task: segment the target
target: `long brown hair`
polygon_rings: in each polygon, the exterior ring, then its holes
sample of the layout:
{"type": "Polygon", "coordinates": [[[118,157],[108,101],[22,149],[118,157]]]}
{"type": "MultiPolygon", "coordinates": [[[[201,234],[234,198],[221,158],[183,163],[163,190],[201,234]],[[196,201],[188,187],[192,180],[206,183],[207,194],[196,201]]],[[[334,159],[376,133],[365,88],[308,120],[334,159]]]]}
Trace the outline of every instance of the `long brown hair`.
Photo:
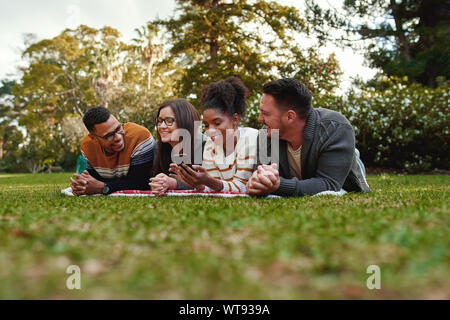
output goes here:
{"type": "MultiPolygon", "coordinates": [[[[201,120],[198,112],[193,105],[184,99],[170,99],[172,100],[167,100],[162,103],[157,112],[156,119],[160,116],[160,112],[163,108],[170,107],[175,115],[175,119],[179,129],[187,129],[191,135],[191,157],[192,155],[191,163],[194,164],[194,129],[194,122],[201,120]]],[[[158,152],[156,162],[153,171],[154,175],[160,173],[169,174],[169,166],[172,161],[171,158],[172,146],[168,143],[163,143],[157,129],[158,145],[158,152]]]]}

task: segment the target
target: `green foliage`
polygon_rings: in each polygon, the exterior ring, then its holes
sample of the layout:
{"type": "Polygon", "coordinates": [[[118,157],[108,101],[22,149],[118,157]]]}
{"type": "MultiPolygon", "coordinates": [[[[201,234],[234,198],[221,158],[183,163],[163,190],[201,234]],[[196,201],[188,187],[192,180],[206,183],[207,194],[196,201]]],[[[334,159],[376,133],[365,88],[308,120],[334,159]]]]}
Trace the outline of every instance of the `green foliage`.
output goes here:
{"type": "Polygon", "coordinates": [[[92,105],[105,104],[105,99],[107,81],[113,82],[118,76],[117,65],[113,64],[113,57],[125,47],[118,41],[119,33],[115,30],[108,27],[98,30],[81,25],[77,30],[65,30],[58,36],[52,39],[46,39],[30,45],[23,53],[23,57],[28,63],[28,67],[24,70],[22,78],[12,91],[15,99],[16,108],[20,110],[19,124],[26,128],[28,141],[24,147],[24,154],[29,164],[30,171],[36,171],[45,162],[55,162],[61,155],[78,152],[78,147],[80,140],[85,132],[80,121],[74,127],[66,124],[75,116],[80,120],[87,108],[92,105]]]}
{"type": "Polygon", "coordinates": [[[399,1],[375,0],[345,0],[341,10],[332,9],[324,10],[313,0],[307,0],[308,12],[308,19],[316,33],[322,41],[333,40],[338,44],[354,48],[362,45],[370,66],[381,69],[385,75],[402,77],[407,76],[412,83],[416,82],[433,88],[437,86],[439,77],[449,81],[450,73],[450,2],[440,0],[403,0],[399,1]]]}
{"type": "Polygon", "coordinates": [[[365,163],[371,166],[379,166],[404,169],[411,172],[432,170],[436,168],[450,170],[450,131],[448,125],[450,121],[448,107],[450,87],[448,82],[441,83],[435,90],[418,84],[409,84],[406,79],[387,78],[383,77],[375,86],[363,86],[358,90],[351,90],[346,97],[334,97],[330,96],[314,100],[315,107],[320,106],[340,111],[346,116],[355,128],[357,146],[365,163]]]}
{"type": "Polygon", "coordinates": [[[282,5],[274,1],[251,1],[191,0],[178,2],[173,18],[154,21],[136,30],[136,38],[128,43],[123,42],[118,31],[110,27],[95,29],[83,25],[73,30],[67,29],[54,38],[35,42],[28,34],[23,58],[27,64],[19,81],[2,81],[0,91],[0,170],[7,171],[23,170],[38,171],[44,163],[60,165],[72,171],[81,139],[86,132],[80,117],[90,105],[105,105],[122,121],[134,121],[154,131],[154,110],[165,98],[188,97],[198,108],[198,95],[203,85],[234,75],[239,76],[251,91],[245,124],[257,128],[261,125],[257,120],[262,84],[270,79],[293,77],[307,84],[313,93],[315,106],[323,106],[343,112],[355,126],[360,152],[368,165],[404,168],[411,171],[448,167],[448,82],[448,24],[439,10],[442,3],[409,1],[344,1],[344,10],[353,17],[383,16],[387,20],[379,25],[356,24],[341,18],[331,11],[323,11],[311,0],[307,1],[310,15],[305,18],[293,7],[282,5]],[[380,66],[386,74],[407,75],[410,83],[419,82],[437,88],[432,89],[416,84],[408,85],[405,81],[373,79],[342,98],[334,95],[339,84],[341,72],[334,55],[324,58],[319,55],[317,46],[306,48],[300,47],[298,39],[314,30],[319,36],[318,46],[328,39],[323,27],[328,24],[358,35],[359,39],[384,39],[381,46],[369,47],[367,53],[373,66],[380,66]],[[434,23],[424,16],[431,16],[438,10],[434,23]]]}
{"type": "MultiPolygon", "coordinates": [[[[150,127],[154,122],[152,113],[157,105],[163,100],[172,96],[173,86],[177,78],[178,69],[171,64],[157,64],[152,68],[147,68],[146,43],[157,36],[157,30],[150,26],[138,31],[138,37],[128,45],[122,42],[118,31],[110,27],[105,27],[99,30],[82,25],[78,28],[73,30],[68,29],[52,39],[47,39],[28,45],[22,56],[28,63],[28,67],[24,69],[21,80],[11,89],[15,109],[19,111],[18,122],[25,129],[27,134],[22,150],[30,171],[35,171],[46,162],[51,163],[61,162],[67,170],[73,169],[74,164],[69,165],[68,159],[74,159],[79,152],[79,144],[86,131],[80,119],[88,107],[99,105],[105,106],[122,121],[133,121],[150,127]],[[151,88],[147,76],[149,72],[154,75],[151,88]]],[[[162,45],[155,45],[154,61],[158,62],[163,59],[162,45]]]]}
{"type": "Polygon", "coordinates": [[[72,170],[69,159],[74,159],[78,153],[79,143],[86,132],[80,118],[89,106],[104,105],[122,121],[134,121],[152,130],[154,126],[154,111],[163,100],[175,97],[186,97],[196,105],[198,94],[203,85],[233,75],[238,75],[251,90],[247,124],[259,127],[256,118],[260,98],[259,93],[262,84],[270,79],[286,76],[297,78],[308,83],[314,92],[332,92],[338,85],[341,72],[333,55],[325,59],[321,58],[316,49],[298,47],[295,37],[305,32],[308,26],[295,8],[278,4],[273,1],[239,1],[225,2],[218,0],[204,1],[177,1],[177,14],[174,18],[152,22],[136,30],[136,38],[128,43],[123,42],[118,31],[108,26],[98,29],[82,25],[76,29],[67,29],[54,38],[35,42],[33,37],[28,35],[23,56],[26,66],[19,82],[1,87],[10,91],[13,97],[11,104],[17,113],[16,117],[25,134],[21,142],[17,166],[35,172],[45,163],[63,165],[66,170],[72,170]]]}
{"type": "MultiPolygon", "coordinates": [[[[170,19],[154,21],[166,30],[171,55],[168,59],[174,59],[184,72],[179,85],[179,93],[183,96],[191,98],[196,105],[201,88],[208,83],[234,75],[240,77],[253,94],[250,100],[250,114],[254,113],[258,105],[258,97],[262,84],[269,80],[283,76],[293,77],[312,84],[316,90],[332,91],[338,86],[340,73],[336,60],[331,56],[327,59],[321,58],[316,48],[300,48],[295,38],[306,33],[307,24],[296,8],[279,4],[274,1],[255,1],[243,0],[227,2],[216,0],[191,0],[187,1],[177,1],[176,15],[170,19]]],[[[254,123],[254,119],[250,117],[249,123],[254,123]]]]}
{"type": "Polygon", "coordinates": [[[448,298],[450,262],[448,248],[450,244],[450,218],[448,204],[450,179],[449,175],[407,176],[368,176],[368,182],[374,191],[369,194],[349,194],[342,197],[309,197],[286,199],[233,198],[229,199],[189,197],[183,198],[63,197],[58,191],[69,184],[69,174],[26,174],[21,175],[0,175],[0,259],[0,296],[4,299],[425,299],[448,298]],[[66,290],[66,267],[77,264],[81,269],[82,290],[66,290]],[[381,290],[367,290],[367,267],[373,264],[381,266],[381,290]]]}
{"type": "Polygon", "coordinates": [[[11,94],[11,89],[15,86],[15,81],[2,80],[0,88],[0,171],[11,172],[17,169],[17,164],[19,160],[19,147],[23,140],[23,135],[17,126],[17,113],[14,109],[13,101],[13,97],[11,94]]]}

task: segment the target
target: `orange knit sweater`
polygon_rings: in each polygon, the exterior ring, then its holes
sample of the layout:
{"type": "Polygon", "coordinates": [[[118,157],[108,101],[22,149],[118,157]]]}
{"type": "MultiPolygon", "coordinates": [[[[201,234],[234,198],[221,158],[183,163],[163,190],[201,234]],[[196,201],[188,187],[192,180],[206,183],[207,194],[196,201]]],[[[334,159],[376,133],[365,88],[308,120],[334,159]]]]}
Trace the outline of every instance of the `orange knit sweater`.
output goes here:
{"type": "Polygon", "coordinates": [[[103,179],[108,180],[120,179],[126,177],[130,169],[130,165],[138,165],[153,159],[153,151],[155,143],[151,134],[147,129],[134,123],[126,123],[124,126],[124,149],[120,152],[114,154],[110,156],[105,155],[97,139],[86,134],[81,143],[81,151],[83,155],[88,161],[88,166],[95,170],[103,179]]]}

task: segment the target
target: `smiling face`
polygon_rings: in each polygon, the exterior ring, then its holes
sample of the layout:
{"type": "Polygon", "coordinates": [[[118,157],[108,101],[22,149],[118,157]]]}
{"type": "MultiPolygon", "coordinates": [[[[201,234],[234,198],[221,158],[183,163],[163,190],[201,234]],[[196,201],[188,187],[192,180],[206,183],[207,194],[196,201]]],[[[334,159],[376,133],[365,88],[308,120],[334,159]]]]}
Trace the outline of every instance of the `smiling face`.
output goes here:
{"type": "Polygon", "coordinates": [[[161,109],[159,113],[158,118],[161,120],[165,120],[167,121],[163,121],[157,126],[157,130],[160,137],[160,139],[163,143],[176,144],[180,141],[171,141],[172,139],[172,134],[174,130],[178,128],[178,124],[177,123],[175,114],[172,109],[172,108],[168,106],[161,109]],[[170,123],[168,122],[173,119],[175,119],[175,121],[171,124],[173,125],[167,125],[166,122],[170,123]]]}
{"type": "Polygon", "coordinates": [[[210,108],[203,111],[203,122],[205,126],[205,131],[206,135],[210,137],[212,141],[219,144],[222,143],[225,151],[226,148],[226,142],[230,139],[234,139],[235,133],[237,129],[238,125],[238,115],[236,114],[232,117],[224,113],[217,109],[210,108]]]}
{"type": "Polygon", "coordinates": [[[284,112],[280,111],[276,104],[276,101],[272,95],[267,94],[263,94],[260,105],[260,113],[258,117],[258,121],[262,123],[267,127],[268,135],[270,138],[271,134],[271,130],[275,129],[279,129],[279,137],[283,138],[284,129],[283,120],[284,112]]]}
{"type": "Polygon", "coordinates": [[[124,132],[120,122],[111,114],[106,122],[95,124],[91,133],[92,133],[103,148],[107,153],[112,154],[119,152],[123,150],[125,146],[124,139],[124,132]]]}

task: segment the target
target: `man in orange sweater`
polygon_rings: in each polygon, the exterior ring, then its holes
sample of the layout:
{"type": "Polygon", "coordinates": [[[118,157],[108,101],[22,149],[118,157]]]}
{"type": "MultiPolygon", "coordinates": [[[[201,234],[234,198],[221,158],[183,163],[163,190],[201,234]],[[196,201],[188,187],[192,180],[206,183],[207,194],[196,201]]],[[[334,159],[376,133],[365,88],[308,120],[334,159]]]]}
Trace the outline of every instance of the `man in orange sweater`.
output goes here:
{"type": "Polygon", "coordinates": [[[148,182],[155,155],[155,142],[151,134],[146,128],[131,122],[123,125],[104,107],[95,107],[88,110],[83,117],[83,121],[89,133],[83,139],[81,143],[81,152],[87,160],[87,170],[80,174],[75,174],[71,180],[72,193],[79,196],[82,195],[101,194],[106,195],[121,190],[142,190],[149,189],[148,182]]]}

